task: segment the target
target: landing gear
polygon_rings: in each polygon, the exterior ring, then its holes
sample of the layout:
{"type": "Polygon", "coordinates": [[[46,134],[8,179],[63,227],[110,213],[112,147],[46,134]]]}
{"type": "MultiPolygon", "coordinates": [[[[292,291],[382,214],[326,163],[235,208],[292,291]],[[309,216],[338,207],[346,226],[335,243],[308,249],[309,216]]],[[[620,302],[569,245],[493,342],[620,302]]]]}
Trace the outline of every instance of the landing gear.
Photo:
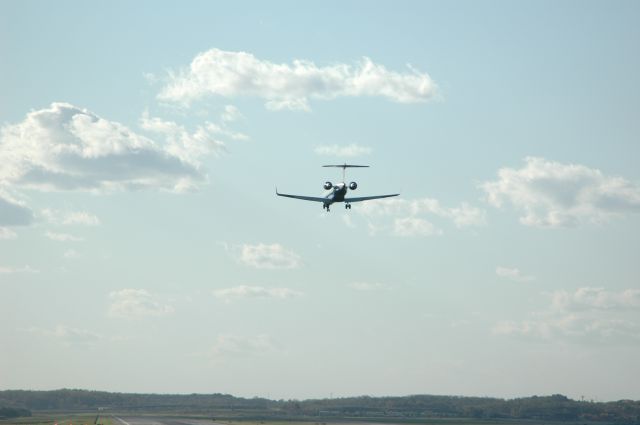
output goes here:
{"type": "Polygon", "coordinates": [[[330,210],[329,204],[323,204],[323,209],[326,209],[327,212],[331,211],[330,210]]]}
{"type": "Polygon", "coordinates": [[[350,211],[351,207],[351,204],[347,203],[345,205],[345,209],[349,209],[350,211]]]}

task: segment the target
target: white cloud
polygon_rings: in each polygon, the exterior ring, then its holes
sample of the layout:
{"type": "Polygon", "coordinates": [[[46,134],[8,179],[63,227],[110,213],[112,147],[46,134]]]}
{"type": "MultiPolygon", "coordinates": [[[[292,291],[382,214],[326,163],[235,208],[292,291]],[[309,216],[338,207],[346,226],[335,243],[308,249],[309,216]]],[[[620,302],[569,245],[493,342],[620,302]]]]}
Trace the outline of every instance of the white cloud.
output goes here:
{"type": "Polygon", "coordinates": [[[611,292],[601,288],[583,287],[572,293],[565,291],[556,291],[551,294],[553,307],[558,310],[566,310],[577,311],[589,309],[616,309],[616,310],[628,308],[633,309],[640,309],[640,289],[629,289],[619,292],[611,292]]]}
{"type": "Polygon", "coordinates": [[[404,218],[398,218],[394,220],[393,234],[404,237],[411,236],[430,236],[442,234],[442,231],[438,229],[431,223],[425,219],[414,217],[406,217],[404,218]]]}
{"type": "Polygon", "coordinates": [[[605,176],[600,170],[574,164],[564,164],[547,160],[543,158],[526,157],[525,166],[519,169],[503,168],[498,171],[498,181],[485,182],[481,187],[486,191],[490,204],[500,208],[506,200],[523,213],[519,220],[525,225],[543,227],[563,227],[575,225],[581,222],[603,222],[611,217],[631,212],[636,213],[640,212],[640,187],[620,177],[605,176]]]}
{"type": "Polygon", "coordinates": [[[15,239],[17,238],[17,234],[12,230],[6,227],[0,227],[0,240],[10,240],[15,239]]]}
{"type": "Polygon", "coordinates": [[[402,103],[423,102],[433,98],[436,92],[436,86],[428,74],[420,72],[411,67],[404,73],[390,71],[366,57],[354,65],[341,64],[319,67],[310,61],[294,60],[292,64],[279,64],[257,58],[249,53],[211,49],[196,56],[188,68],[169,75],[167,84],[161,91],[157,98],[166,101],[188,103],[208,95],[218,95],[227,97],[240,96],[253,96],[265,99],[267,108],[274,110],[284,109],[309,110],[308,99],[330,100],[339,97],[378,96],[402,103]]]}
{"type": "Polygon", "coordinates": [[[561,341],[602,344],[620,343],[625,344],[633,344],[640,343],[640,289],[629,289],[618,292],[607,291],[601,288],[582,287],[573,292],[558,291],[548,294],[551,301],[548,310],[531,314],[531,319],[520,321],[503,321],[496,324],[493,328],[493,332],[498,335],[518,336],[546,341],[561,341]]]}
{"type": "Polygon", "coordinates": [[[0,184],[29,188],[46,191],[63,190],[89,190],[93,191],[123,189],[160,188],[171,190],[179,190],[204,181],[205,177],[199,170],[198,166],[148,138],[135,133],[122,124],[104,119],[88,111],[66,103],[54,103],[48,108],[30,112],[21,123],[4,125],[1,130],[0,143],[0,184]]]}
{"type": "Polygon", "coordinates": [[[299,267],[301,263],[300,257],[292,251],[286,249],[281,245],[276,243],[272,244],[264,244],[260,243],[255,245],[247,244],[240,245],[239,261],[245,265],[261,269],[291,269],[299,267]]]}
{"type": "Polygon", "coordinates": [[[499,266],[496,269],[496,274],[501,277],[520,282],[526,282],[535,280],[534,276],[522,274],[522,272],[517,268],[511,268],[499,266]]]}
{"type": "Polygon", "coordinates": [[[640,343],[640,325],[636,322],[618,319],[587,317],[583,315],[570,314],[561,316],[551,316],[538,320],[529,320],[520,322],[506,321],[498,323],[493,329],[494,334],[525,337],[546,340],[558,340],[605,344],[614,343],[640,343]]]}
{"type": "Polygon", "coordinates": [[[214,123],[207,122],[197,127],[196,131],[192,133],[188,132],[185,127],[172,121],[167,121],[157,117],[152,117],[145,111],[140,121],[140,127],[145,130],[160,134],[167,140],[167,144],[166,151],[176,157],[187,163],[200,165],[200,159],[212,153],[218,153],[225,150],[225,143],[218,137],[226,131],[214,123]]]}
{"type": "Polygon", "coordinates": [[[367,292],[372,291],[376,291],[387,290],[392,289],[388,285],[380,283],[362,282],[351,282],[348,286],[353,289],[359,291],[367,292]]]}
{"type": "Polygon", "coordinates": [[[288,288],[268,288],[257,286],[252,286],[240,285],[238,286],[214,290],[213,293],[215,297],[220,298],[226,301],[230,301],[234,299],[255,298],[270,298],[283,299],[295,297],[302,295],[302,293],[288,288]]]}
{"type": "Polygon", "coordinates": [[[75,346],[79,345],[84,346],[91,345],[103,339],[102,336],[94,332],[82,329],[74,328],[62,325],[58,325],[52,329],[47,329],[35,327],[28,329],[29,332],[40,334],[40,335],[56,339],[63,342],[68,345],[75,346]]]}
{"type": "Polygon", "coordinates": [[[111,292],[109,296],[111,303],[108,310],[108,314],[112,317],[125,318],[155,317],[165,316],[174,312],[174,307],[160,302],[150,293],[143,289],[122,289],[122,290],[111,292]]]}
{"type": "Polygon", "coordinates": [[[100,224],[100,220],[96,215],[81,211],[77,212],[72,212],[67,214],[62,220],[62,224],[66,225],[70,225],[77,224],[89,226],[96,226],[100,224]]]}
{"type": "Polygon", "coordinates": [[[461,228],[471,226],[479,226],[485,224],[485,211],[464,203],[457,207],[448,208],[441,205],[438,200],[431,198],[411,199],[394,198],[370,201],[358,206],[357,212],[364,215],[370,220],[368,224],[371,235],[383,229],[390,229],[391,233],[400,236],[430,236],[443,234],[442,230],[437,228],[427,217],[432,216],[450,220],[456,227],[461,228]],[[391,224],[384,224],[384,218],[392,218],[391,224]]]}
{"type": "MultiPolygon", "coordinates": [[[[22,203],[10,197],[8,194],[4,193],[0,189],[0,227],[5,226],[19,226],[32,224],[33,219],[33,212],[22,203]]],[[[2,183],[2,169],[6,166],[10,166],[2,162],[2,151],[0,151],[0,177],[0,186],[2,183]]],[[[0,142],[0,149],[2,149],[2,145],[0,142]]]]}
{"type": "Polygon", "coordinates": [[[271,111],[279,111],[284,110],[299,111],[310,112],[311,110],[306,99],[283,99],[281,100],[270,100],[265,103],[265,107],[271,111]]]}
{"type": "Polygon", "coordinates": [[[485,211],[475,207],[473,207],[464,202],[459,207],[455,207],[446,209],[439,215],[452,219],[456,227],[460,228],[470,226],[478,226],[486,224],[485,211]]]}
{"type": "Polygon", "coordinates": [[[333,145],[325,145],[317,146],[313,151],[318,155],[339,157],[348,158],[360,156],[367,155],[371,154],[372,150],[371,148],[359,145],[354,143],[344,146],[335,144],[333,145]]]}
{"type": "Polygon", "coordinates": [[[40,272],[36,269],[35,269],[28,265],[26,265],[18,268],[6,266],[0,266],[0,274],[5,274],[26,273],[38,273],[40,272]]]}
{"type": "Polygon", "coordinates": [[[244,117],[237,107],[233,105],[226,105],[224,109],[224,111],[221,117],[222,122],[226,122],[224,123],[230,122],[237,121],[244,118],[244,117]]]}
{"type": "Polygon", "coordinates": [[[78,242],[83,241],[83,238],[77,237],[69,234],[61,233],[56,233],[48,231],[45,234],[46,237],[52,240],[63,242],[78,242]]]}
{"type": "Polygon", "coordinates": [[[63,255],[64,258],[72,260],[80,258],[80,253],[73,249],[69,249],[65,251],[63,255]]]}
{"type": "Polygon", "coordinates": [[[254,356],[267,354],[278,350],[278,346],[268,334],[261,334],[254,337],[245,337],[226,334],[228,335],[219,335],[214,345],[211,350],[211,353],[214,358],[233,358],[254,356]]]}
{"type": "Polygon", "coordinates": [[[51,209],[43,209],[40,214],[45,220],[51,223],[61,225],[73,225],[96,226],[100,225],[101,223],[100,219],[95,215],[84,211],[77,211],[67,212],[51,209]]]}
{"type": "Polygon", "coordinates": [[[375,200],[365,203],[357,210],[370,217],[381,216],[399,216],[403,217],[410,216],[426,215],[428,214],[449,219],[459,228],[469,226],[477,226],[485,224],[485,211],[471,206],[466,203],[461,203],[460,206],[451,208],[443,207],[438,200],[431,198],[411,199],[394,198],[390,199],[375,200]]]}

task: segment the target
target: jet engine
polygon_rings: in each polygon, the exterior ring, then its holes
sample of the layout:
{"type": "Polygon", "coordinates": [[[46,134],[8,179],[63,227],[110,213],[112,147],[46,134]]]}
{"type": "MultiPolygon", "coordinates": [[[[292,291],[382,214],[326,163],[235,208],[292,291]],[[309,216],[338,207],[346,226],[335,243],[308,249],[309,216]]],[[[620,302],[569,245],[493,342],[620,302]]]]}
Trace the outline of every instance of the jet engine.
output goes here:
{"type": "Polygon", "coordinates": [[[328,190],[332,189],[333,186],[331,182],[330,181],[326,181],[328,182],[325,182],[323,186],[325,190],[328,190]]]}
{"type": "Polygon", "coordinates": [[[357,184],[356,182],[351,182],[349,185],[349,189],[354,190],[356,190],[358,185],[357,184]]]}

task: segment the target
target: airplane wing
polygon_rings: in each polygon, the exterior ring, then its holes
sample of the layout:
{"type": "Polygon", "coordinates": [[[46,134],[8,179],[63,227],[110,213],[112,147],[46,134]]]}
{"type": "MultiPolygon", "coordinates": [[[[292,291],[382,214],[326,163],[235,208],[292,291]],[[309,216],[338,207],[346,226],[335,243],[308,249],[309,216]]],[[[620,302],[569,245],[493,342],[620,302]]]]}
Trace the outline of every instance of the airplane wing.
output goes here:
{"type": "Polygon", "coordinates": [[[286,194],[280,193],[276,190],[276,194],[279,196],[287,197],[291,198],[304,200],[309,201],[321,202],[325,203],[330,201],[330,200],[324,197],[316,197],[297,195],[286,194]]]}
{"type": "Polygon", "coordinates": [[[353,202],[358,202],[376,199],[379,199],[397,196],[400,194],[387,194],[389,195],[384,195],[370,196],[362,197],[346,198],[345,197],[344,202],[348,203],[353,202]]]}

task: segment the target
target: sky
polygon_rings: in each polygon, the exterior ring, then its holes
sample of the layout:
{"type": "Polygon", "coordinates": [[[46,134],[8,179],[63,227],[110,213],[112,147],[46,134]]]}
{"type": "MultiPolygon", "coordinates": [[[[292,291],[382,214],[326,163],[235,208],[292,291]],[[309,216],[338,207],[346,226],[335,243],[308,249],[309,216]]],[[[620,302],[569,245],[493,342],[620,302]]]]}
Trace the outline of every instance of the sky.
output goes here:
{"type": "Polygon", "coordinates": [[[640,119],[640,3],[632,1],[334,2],[140,2],[9,1],[0,5],[0,389],[80,388],[121,392],[214,393],[289,399],[374,395],[438,394],[513,397],[559,393],[594,400],[639,399],[640,349],[640,119]],[[345,162],[372,166],[348,171],[345,179],[359,183],[353,197],[401,192],[397,198],[322,209],[318,203],[276,197],[274,191],[320,197],[324,181],[341,182],[341,170],[320,166],[345,162]]]}

